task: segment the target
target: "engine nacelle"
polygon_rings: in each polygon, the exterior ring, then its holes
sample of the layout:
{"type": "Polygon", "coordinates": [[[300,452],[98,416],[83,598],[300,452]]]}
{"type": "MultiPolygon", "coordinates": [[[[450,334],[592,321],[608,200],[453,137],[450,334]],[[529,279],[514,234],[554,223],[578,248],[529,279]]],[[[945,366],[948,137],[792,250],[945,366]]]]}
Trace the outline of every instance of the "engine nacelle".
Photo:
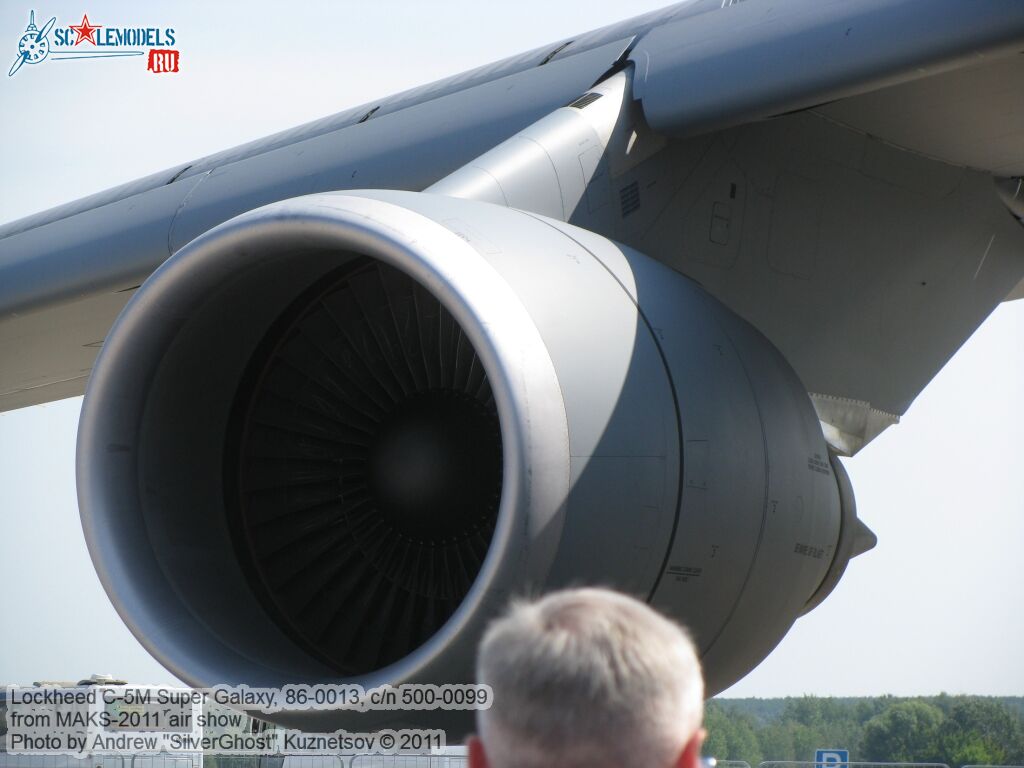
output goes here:
{"type": "MultiPolygon", "coordinates": [[[[691,626],[703,657],[710,696],[742,677],[770,652],[826,581],[840,537],[841,497],[814,409],[792,368],[763,336],[686,278],[628,248],[567,224],[484,203],[398,191],[359,191],[295,198],[246,213],[197,238],[156,271],[126,307],[105,342],[87,391],[80,424],[78,478],[84,530],[93,560],[115,607],[141,643],[175,675],[195,686],[354,682],[364,685],[471,681],[476,643],[485,624],[512,596],[570,584],[603,584],[637,595],[691,626]]],[[[292,711],[271,717],[305,728],[465,725],[467,717],[452,712],[371,713],[292,711]]]]}

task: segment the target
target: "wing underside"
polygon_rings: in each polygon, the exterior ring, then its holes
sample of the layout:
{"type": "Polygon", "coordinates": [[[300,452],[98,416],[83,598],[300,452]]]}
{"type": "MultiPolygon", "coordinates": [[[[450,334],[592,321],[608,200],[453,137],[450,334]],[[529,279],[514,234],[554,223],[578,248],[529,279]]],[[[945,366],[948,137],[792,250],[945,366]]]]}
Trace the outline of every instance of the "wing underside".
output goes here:
{"type": "MultiPolygon", "coordinates": [[[[1011,179],[1024,173],[1024,4],[1016,0],[776,0],[693,0],[656,12],[274,136],[0,228],[0,411],[80,394],[107,331],[135,287],[173,251],[207,229],[243,211],[282,198],[354,186],[422,189],[584,90],[611,69],[633,62],[636,100],[650,129],[680,142],[731,135],[732,130],[797,113],[809,114],[941,168],[1011,179]]],[[[963,339],[962,327],[913,379],[914,393],[963,339]]],[[[799,173],[782,179],[799,193],[799,173]]],[[[992,308],[975,308],[972,323],[992,308]]],[[[1011,293],[1018,276],[1000,295],[1011,293]]],[[[800,338],[786,342],[798,350],[800,338]]]]}

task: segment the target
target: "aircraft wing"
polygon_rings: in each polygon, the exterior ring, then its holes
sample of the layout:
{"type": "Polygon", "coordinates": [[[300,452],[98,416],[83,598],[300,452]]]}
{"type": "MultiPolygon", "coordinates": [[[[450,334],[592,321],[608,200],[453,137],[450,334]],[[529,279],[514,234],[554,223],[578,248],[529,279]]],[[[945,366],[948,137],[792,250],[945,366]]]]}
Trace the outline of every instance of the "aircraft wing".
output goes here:
{"type": "Polygon", "coordinates": [[[1006,176],[1024,173],[1024,104],[1019,97],[1024,80],[1023,34],[1024,8],[1011,0],[976,3],[953,0],[891,2],[887,0],[804,2],[796,0],[768,3],[726,0],[720,13],[705,14],[697,24],[683,19],[660,25],[640,40],[632,54],[638,63],[637,96],[643,100],[645,117],[654,130],[675,135],[701,133],[815,107],[829,117],[928,156],[1006,176]]]}
{"type": "MultiPolygon", "coordinates": [[[[1008,178],[1024,174],[1024,7],[1018,0],[775,0],[694,0],[589,33],[272,136],[0,227],[0,411],[81,393],[107,329],[136,286],[178,248],[203,231],[247,209],[293,195],[360,186],[422,188],[585,89],[617,62],[632,61],[636,68],[634,88],[646,122],[655,132],[682,138],[709,134],[804,109],[926,157],[1008,178]],[[398,172],[399,157],[432,152],[437,162],[420,163],[412,176],[398,172]],[[214,201],[201,208],[204,192],[214,201]],[[443,139],[458,136],[459,148],[443,139]]],[[[924,377],[929,379],[937,364],[930,360],[924,377]]]]}

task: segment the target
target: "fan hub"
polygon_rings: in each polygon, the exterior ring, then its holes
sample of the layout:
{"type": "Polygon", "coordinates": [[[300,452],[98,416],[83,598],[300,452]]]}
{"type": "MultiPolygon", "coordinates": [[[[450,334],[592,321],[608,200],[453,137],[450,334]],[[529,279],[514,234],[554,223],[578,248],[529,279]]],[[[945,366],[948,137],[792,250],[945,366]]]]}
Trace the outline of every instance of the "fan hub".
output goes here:
{"type": "Polygon", "coordinates": [[[381,513],[401,534],[417,540],[435,542],[462,535],[474,528],[483,511],[493,508],[500,482],[500,452],[497,441],[496,417],[476,400],[460,393],[437,390],[420,394],[402,403],[385,419],[368,455],[368,485],[381,513]]]}

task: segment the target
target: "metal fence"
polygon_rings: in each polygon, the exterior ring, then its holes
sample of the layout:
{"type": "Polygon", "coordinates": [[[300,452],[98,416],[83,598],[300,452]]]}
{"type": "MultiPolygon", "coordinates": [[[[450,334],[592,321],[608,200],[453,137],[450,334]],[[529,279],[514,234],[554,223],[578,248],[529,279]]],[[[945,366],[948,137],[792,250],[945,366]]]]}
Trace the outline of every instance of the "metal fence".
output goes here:
{"type": "Polygon", "coordinates": [[[350,768],[468,768],[468,758],[464,756],[439,755],[403,756],[386,757],[378,756],[361,756],[353,758],[350,768]]]}
{"type": "Polygon", "coordinates": [[[0,768],[126,768],[126,762],[124,757],[119,755],[90,758],[77,758],[61,755],[12,755],[5,752],[0,752],[0,768]]]}
{"type": "MultiPolygon", "coordinates": [[[[468,768],[468,758],[463,755],[405,755],[383,756],[376,755],[296,756],[270,756],[166,755],[108,755],[82,758],[60,755],[12,755],[0,750],[0,768],[468,768]]],[[[829,764],[810,761],[766,761],[758,764],[757,768],[950,768],[947,764],[937,763],[850,762],[829,764]]],[[[752,768],[748,762],[735,760],[716,760],[716,768],[752,768]]],[[[960,768],[1024,768],[1024,766],[1002,765],[965,765],[960,768]]]]}
{"type": "Polygon", "coordinates": [[[202,768],[203,759],[201,754],[187,755],[101,755],[78,758],[66,755],[47,755],[43,754],[15,755],[0,751],[0,768],[202,768]]]}
{"type": "MultiPolygon", "coordinates": [[[[178,755],[111,755],[80,758],[62,755],[16,755],[0,752],[0,768],[468,768],[468,758],[463,755],[401,755],[387,756],[373,755],[289,756],[225,756],[211,755],[190,757],[178,755]]],[[[751,768],[745,764],[728,767],[733,768],[751,768]]]]}

